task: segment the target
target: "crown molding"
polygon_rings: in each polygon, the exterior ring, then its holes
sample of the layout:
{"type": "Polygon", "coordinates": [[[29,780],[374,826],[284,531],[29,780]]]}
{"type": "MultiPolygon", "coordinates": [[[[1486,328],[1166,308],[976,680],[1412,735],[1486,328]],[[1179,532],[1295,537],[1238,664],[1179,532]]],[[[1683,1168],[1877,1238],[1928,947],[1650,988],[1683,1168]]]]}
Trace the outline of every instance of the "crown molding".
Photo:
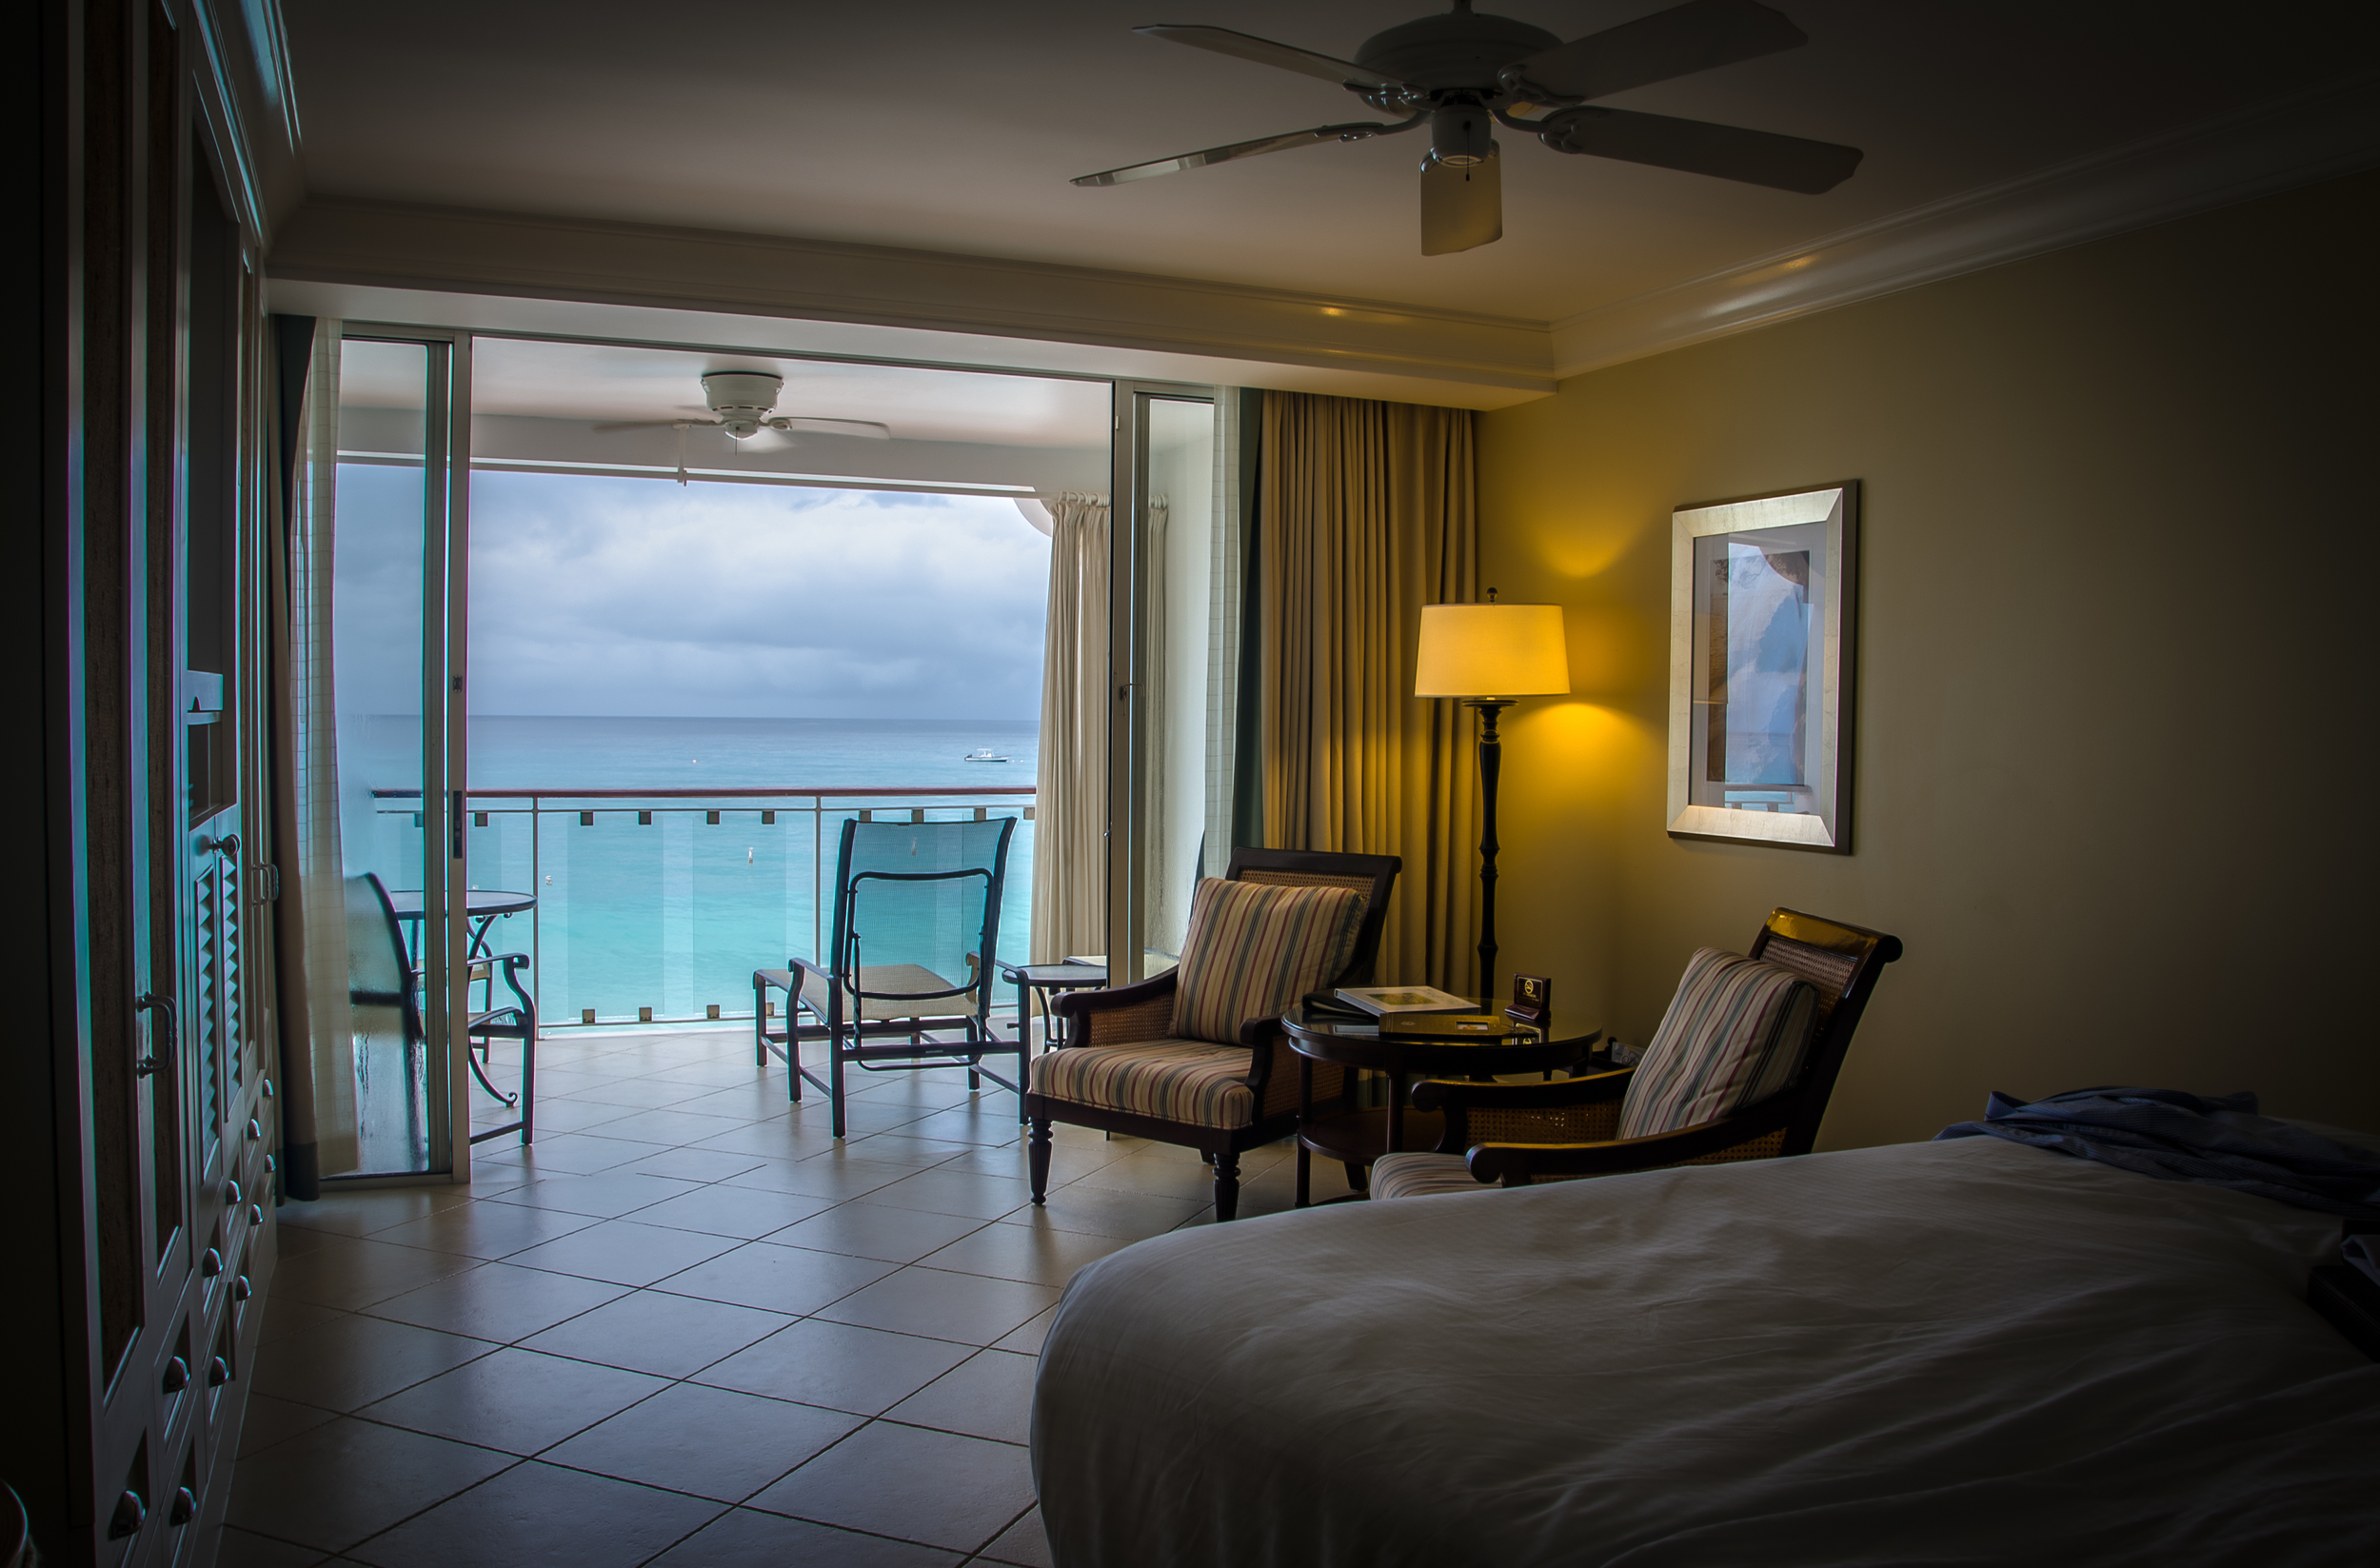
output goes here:
{"type": "Polygon", "coordinates": [[[1564,377],[2169,221],[2380,165],[2380,71],[2367,73],[1937,201],[1794,248],[1564,318],[1552,325],[1556,374],[1564,377]]]}
{"type": "Polygon", "coordinates": [[[1555,389],[1544,323],[1177,278],[966,255],[623,223],[314,197],[279,229],[267,269],[275,280],[480,296],[506,296],[920,329],[1296,367],[1542,395],[1555,389]]]}

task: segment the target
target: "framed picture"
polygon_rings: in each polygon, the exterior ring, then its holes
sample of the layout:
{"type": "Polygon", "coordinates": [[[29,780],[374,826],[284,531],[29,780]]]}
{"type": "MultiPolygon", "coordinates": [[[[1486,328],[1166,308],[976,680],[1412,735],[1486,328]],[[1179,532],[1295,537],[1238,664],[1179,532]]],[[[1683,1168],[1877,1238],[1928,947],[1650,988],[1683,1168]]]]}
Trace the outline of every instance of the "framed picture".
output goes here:
{"type": "Polygon", "coordinates": [[[1851,849],[1850,782],[1854,629],[1857,482],[1679,508],[1674,512],[1668,832],[1678,838],[1741,841],[1845,854],[1851,849]]]}

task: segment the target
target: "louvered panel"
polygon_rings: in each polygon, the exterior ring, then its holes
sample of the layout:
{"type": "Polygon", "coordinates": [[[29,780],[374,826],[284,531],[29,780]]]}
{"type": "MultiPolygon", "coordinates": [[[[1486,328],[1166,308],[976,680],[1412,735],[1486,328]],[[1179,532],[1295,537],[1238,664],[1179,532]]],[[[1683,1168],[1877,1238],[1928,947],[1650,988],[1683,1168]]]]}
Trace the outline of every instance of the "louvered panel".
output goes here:
{"type": "Polygon", "coordinates": [[[244,904],[240,865],[235,856],[225,856],[220,876],[220,917],[222,1053],[234,1100],[243,1082],[242,1038],[244,904]]]}
{"type": "Polygon", "coordinates": [[[220,1126],[223,1093],[221,1056],[223,1000],[223,890],[221,874],[208,863],[217,858],[206,857],[195,880],[193,919],[195,993],[189,1005],[189,1038],[199,1083],[201,1137],[210,1143],[220,1126]]]}

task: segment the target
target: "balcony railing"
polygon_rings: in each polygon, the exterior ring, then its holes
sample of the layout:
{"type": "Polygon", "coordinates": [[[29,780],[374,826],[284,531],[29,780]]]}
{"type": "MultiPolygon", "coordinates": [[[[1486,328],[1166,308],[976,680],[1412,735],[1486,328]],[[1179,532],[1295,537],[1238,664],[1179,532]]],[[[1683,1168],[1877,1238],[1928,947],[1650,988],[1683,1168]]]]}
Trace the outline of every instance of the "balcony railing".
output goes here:
{"type": "MultiPolygon", "coordinates": [[[[792,956],[819,959],[830,929],[831,884],[842,823],[847,820],[937,821],[1013,816],[1020,820],[1010,845],[997,951],[1002,961],[1024,959],[1030,939],[1034,787],[991,786],[655,789],[488,789],[468,791],[467,863],[472,887],[534,892],[534,908],[494,920],[488,949],[531,953],[541,1025],[548,1030],[584,1025],[750,1019],[753,969],[783,966],[792,956]]],[[[391,833],[419,833],[419,790],[372,790],[376,814],[391,833]]]]}

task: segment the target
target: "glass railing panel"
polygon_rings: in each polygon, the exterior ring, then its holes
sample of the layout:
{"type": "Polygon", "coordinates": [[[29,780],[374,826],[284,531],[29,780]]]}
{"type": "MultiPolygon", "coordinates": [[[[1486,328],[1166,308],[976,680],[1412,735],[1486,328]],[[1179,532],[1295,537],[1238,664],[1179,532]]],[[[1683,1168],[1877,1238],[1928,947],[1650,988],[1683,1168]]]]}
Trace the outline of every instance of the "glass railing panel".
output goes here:
{"type": "Polygon", "coordinates": [[[1010,845],[994,960],[1018,963],[1029,948],[1031,909],[1031,792],[887,787],[858,796],[750,791],[575,794],[505,790],[475,792],[469,800],[471,881],[476,893],[530,891],[536,907],[497,921],[487,933],[492,951],[529,951],[542,1029],[628,1023],[749,1020],[754,970],[819,957],[831,929],[832,883],[842,824],[855,817],[926,822],[984,817],[1019,819],[1010,845]]]}

